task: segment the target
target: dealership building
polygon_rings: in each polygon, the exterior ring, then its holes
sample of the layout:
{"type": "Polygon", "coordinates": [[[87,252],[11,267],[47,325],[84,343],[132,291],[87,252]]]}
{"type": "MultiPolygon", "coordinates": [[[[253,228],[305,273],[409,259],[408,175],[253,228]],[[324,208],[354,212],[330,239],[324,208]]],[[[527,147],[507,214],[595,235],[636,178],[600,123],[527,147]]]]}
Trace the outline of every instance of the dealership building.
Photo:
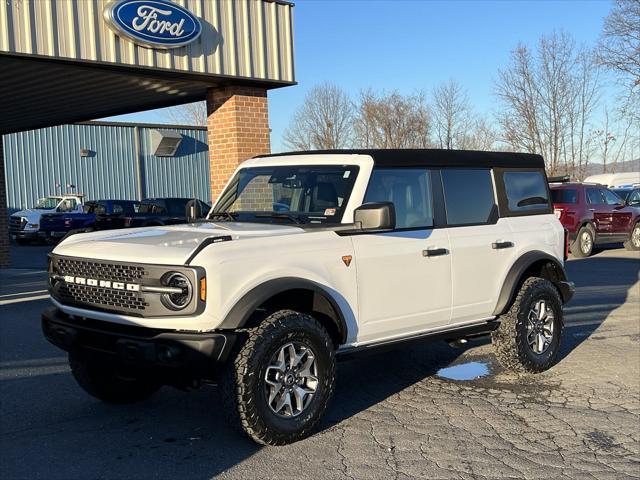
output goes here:
{"type": "Polygon", "coordinates": [[[123,182],[114,192],[126,198],[155,195],[184,195],[215,198],[239,161],[270,151],[267,90],[295,84],[293,53],[292,3],[276,0],[9,0],[0,2],[0,84],[2,99],[0,158],[0,267],[9,265],[8,207],[17,208],[30,199],[16,197],[17,190],[36,192],[28,183],[47,182],[40,191],[51,194],[70,185],[89,196],[102,197],[103,178],[90,178],[111,172],[123,182]],[[207,103],[207,130],[149,125],[117,125],[106,123],[85,123],[93,119],[175,105],[203,100],[207,103]],[[159,141],[171,137],[182,142],[173,156],[157,151],[159,141]],[[45,148],[58,150],[52,155],[33,156],[34,142],[45,141],[45,148]],[[113,155],[111,141],[132,152],[130,160],[125,153],[113,155]],[[74,143],[49,144],[43,134],[58,141],[74,137],[74,143]],[[177,178],[174,172],[186,172],[193,167],[198,173],[177,178]],[[16,151],[16,142],[29,147],[16,151]],[[53,166],[60,161],[66,170],[53,166]]]}

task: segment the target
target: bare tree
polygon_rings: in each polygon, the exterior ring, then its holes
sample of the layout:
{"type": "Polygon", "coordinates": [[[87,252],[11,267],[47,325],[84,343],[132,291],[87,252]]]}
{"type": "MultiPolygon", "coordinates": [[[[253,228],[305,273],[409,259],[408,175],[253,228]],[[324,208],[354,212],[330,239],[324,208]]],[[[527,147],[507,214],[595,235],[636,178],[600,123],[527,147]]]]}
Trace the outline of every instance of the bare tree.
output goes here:
{"type": "Polygon", "coordinates": [[[431,121],[424,94],[418,93],[407,95],[403,95],[396,91],[385,94],[376,94],[372,90],[362,91],[355,107],[354,136],[354,144],[359,147],[366,148],[425,148],[430,146],[430,139],[431,121]]]}
{"type": "Polygon", "coordinates": [[[461,148],[467,131],[470,127],[471,113],[468,97],[466,92],[456,80],[450,80],[434,88],[432,95],[433,113],[436,137],[440,148],[450,149],[461,148]]]}
{"type": "Polygon", "coordinates": [[[347,94],[339,87],[329,82],[312,88],[306,96],[303,105],[295,113],[289,127],[284,131],[283,141],[287,148],[295,150],[331,149],[343,148],[350,145],[352,136],[353,106],[347,94]]]}
{"type": "Polygon", "coordinates": [[[207,126],[207,115],[206,102],[200,102],[190,103],[168,108],[166,112],[167,119],[172,123],[179,124],[199,126],[207,126]]]}
{"type": "Polygon", "coordinates": [[[458,148],[466,150],[475,150],[490,151],[496,149],[499,138],[498,132],[493,127],[485,118],[478,117],[469,121],[467,124],[466,131],[462,136],[459,143],[458,148]]]}
{"type": "Polygon", "coordinates": [[[496,87],[496,92],[504,107],[498,117],[504,140],[511,148],[545,155],[549,169],[552,174],[571,172],[587,163],[590,152],[588,131],[592,113],[598,102],[599,79],[593,55],[584,48],[578,49],[568,34],[555,34],[541,37],[534,54],[528,47],[521,45],[512,52],[511,63],[507,68],[499,71],[496,87]]]}
{"type": "Polygon", "coordinates": [[[640,89],[640,0],[616,0],[610,13],[605,20],[600,42],[598,48],[598,59],[600,63],[608,68],[621,74],[630,91],[640,89]]]}

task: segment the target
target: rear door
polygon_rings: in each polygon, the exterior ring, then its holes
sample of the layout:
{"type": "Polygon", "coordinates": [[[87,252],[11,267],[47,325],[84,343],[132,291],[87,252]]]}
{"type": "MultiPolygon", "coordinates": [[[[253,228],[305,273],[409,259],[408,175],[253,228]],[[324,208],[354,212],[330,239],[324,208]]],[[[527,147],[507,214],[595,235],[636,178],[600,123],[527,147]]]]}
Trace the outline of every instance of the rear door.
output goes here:
{"type": "Polygon", "coordinates": [[[491,317],[495,307],[501,285],[498,280],[503,273],[513,262],[514,240],[507,222],[499,217],[492,173],[490,169],[474,169],[452,168],[442,170],[442,182],[446,212],[447,229],[450,236],[452,269],[452,323],[464,323],[491,317]]]}
{"type": "Polygon", "coordinates": [[[364,202],[393,202],[396,212],[396,228],[394,232],[356,235],[352,236],[358,285],[359,325],[358,342],[380,341],[445,326],[449,323],[451,308],[451,261],[449,239],[446,229],[436,227],[440,215],[434,207],[433,185],[439,182],[428,168],[390,168],[373,170],[364,202]]]}

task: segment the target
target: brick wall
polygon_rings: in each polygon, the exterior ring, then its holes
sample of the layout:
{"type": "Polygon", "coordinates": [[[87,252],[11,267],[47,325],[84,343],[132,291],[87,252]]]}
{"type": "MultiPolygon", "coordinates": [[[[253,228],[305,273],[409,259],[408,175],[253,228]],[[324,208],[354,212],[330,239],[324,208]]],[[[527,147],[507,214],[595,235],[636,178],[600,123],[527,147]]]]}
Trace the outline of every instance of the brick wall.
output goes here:
{"type": "Polygon", "coordinates": [[[235,86],[211,89],[207,95],[208,131],[209,154],[211,178],[211,195],[214,203],[228,179],[239,163],[258,154],[265,154],[270,152],[270,135],[269,130],[267,93],[265,89],[250,87],[239,87],[235,86]]]}
{"type": "Polygon", "coordinates": [[[8,232],[8,217],[7,204],[6,187],[4,169],[4,164],[3,149],[2,136],[0,136],[0,268],[8,268],[10,263],[9,250],[10,246],[8,232]]]}

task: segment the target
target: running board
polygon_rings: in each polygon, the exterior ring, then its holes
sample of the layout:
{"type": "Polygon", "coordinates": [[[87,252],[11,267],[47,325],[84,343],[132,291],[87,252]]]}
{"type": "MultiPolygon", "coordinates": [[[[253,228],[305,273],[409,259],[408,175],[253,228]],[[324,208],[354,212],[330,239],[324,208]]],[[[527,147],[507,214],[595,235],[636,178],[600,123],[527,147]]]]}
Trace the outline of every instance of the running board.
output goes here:
{"type": "Polygon", "coordinates": [[[430,341],[441,340],[452,341],[464,338],[473,338],[485,336],[494,331],[499,325],[499,321],[494,319],[484,323],[469,325],[452,329],[427,332],[382,342],[368,344],[360,346],[347,347],[336,352],[337,359],[342,360],[349,359],[355,356],[372,353],[379,353],[396,348],[397,346],[415,343],[422,341],[430,341]]]}

